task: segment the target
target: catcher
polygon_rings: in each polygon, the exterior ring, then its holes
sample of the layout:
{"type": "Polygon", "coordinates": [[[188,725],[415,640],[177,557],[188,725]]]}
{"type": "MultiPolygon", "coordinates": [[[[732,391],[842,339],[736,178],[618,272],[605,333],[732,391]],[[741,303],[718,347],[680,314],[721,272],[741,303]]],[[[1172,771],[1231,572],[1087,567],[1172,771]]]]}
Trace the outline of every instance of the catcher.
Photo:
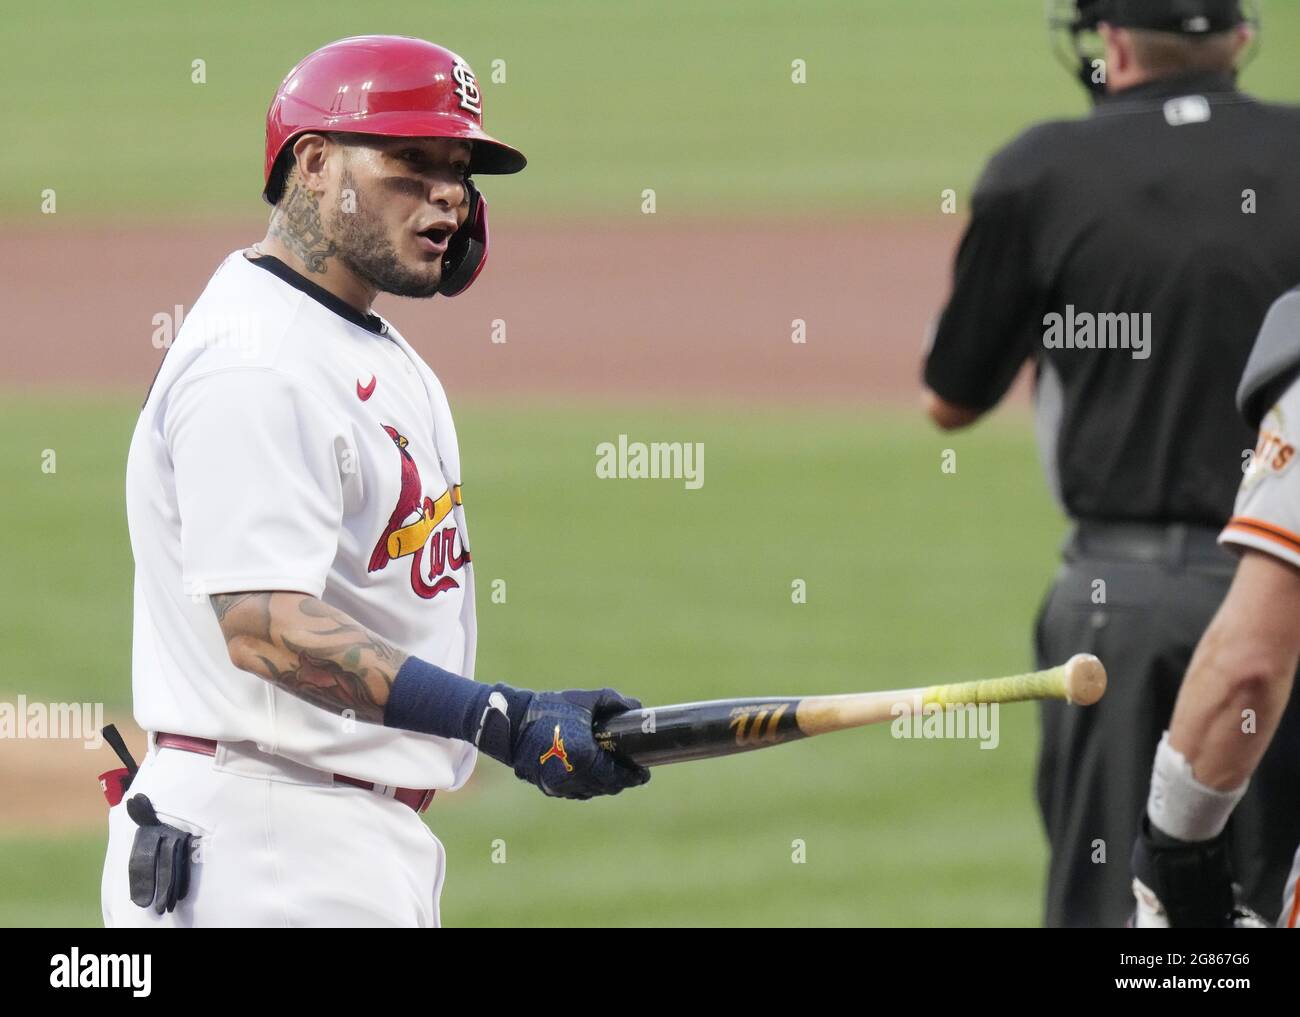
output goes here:
{"type": "MultiPolygon", "coordinates": [[[[1249,423],[1259,429],[1259,440],[1241,484],[1233,515],[1218,539],[1241,556],[1230,590],[1195,651],[1178,696],[1171,724],[1155,752],[1146,815],[1132,855],[1137,927],[1247,927],[1265,924],[1242,901],[1225,831],[1281,725],[1291,697],[1300,651],[1300,471],[1294,462],[1300,434],[1300,290],[1293,290],[1271,307],[1238,388],[1238,405],[1249,423]]],[[[1285,885],[1277,925],[1292,928],[1300,926],[1300,848],[1285,885]]],[[[1294,815],[1295,783],[1271,780],[1264,773],[1266,799],[1275,802],[1280,824],[1294,815]]]]}

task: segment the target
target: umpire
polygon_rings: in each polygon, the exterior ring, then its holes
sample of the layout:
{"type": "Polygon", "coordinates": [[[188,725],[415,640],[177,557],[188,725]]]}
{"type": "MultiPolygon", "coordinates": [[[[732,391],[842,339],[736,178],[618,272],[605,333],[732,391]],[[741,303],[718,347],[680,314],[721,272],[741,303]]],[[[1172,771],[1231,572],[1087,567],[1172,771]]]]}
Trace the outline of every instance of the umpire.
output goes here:
{"type": "MultiPolygon", "coordinates": [[[[1300,110],[1258,102],[1236,88],[1236,69],[1254,34],[1237,0],[1080,0],[1070,7],[1069,40],[1096,106],[1085,119],[1035,125],[992,158],[974,192],[970,222],[956,256],[953,289],[924,364],[926,412],[944,430],[969,425],[1001,399],[1026,361],[1034,362],[1036,432],[1049,482],[1073,524],[1060,570],[1036,620],[1035,647],[1039,668],[1057,664],[1077,652],[1095,652],[1108,667],[1111,688],[1098,706],[1083,710],[1052,702],[1042,706],[1037,796],[1051,849],[1045,918],[1048,926],[1117,926],[1134,910],[1126,861],[1145,807],[1150,764],[1195,645],[1226,590],[1236,562],[1215,540],[1230,513],[1253,433],[1234,411],[1234,391],[1269,304],[1300,281],[1300,110]],[[1105,59],[1090,59],[1084,42],[1099,39],[1105,59]]],[[[1300,718],[1292,710],[1229,828],[1235,867],[1251,907],[1273,919],[1300,829],[1300,718]]]]}

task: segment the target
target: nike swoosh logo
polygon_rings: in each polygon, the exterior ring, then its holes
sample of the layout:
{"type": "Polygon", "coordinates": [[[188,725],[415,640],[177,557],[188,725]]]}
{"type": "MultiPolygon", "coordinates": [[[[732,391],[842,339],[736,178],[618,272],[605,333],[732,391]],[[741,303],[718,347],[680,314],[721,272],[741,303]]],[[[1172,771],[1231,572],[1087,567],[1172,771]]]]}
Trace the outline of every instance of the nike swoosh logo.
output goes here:
{"type": "Polygon", "coordinates": [[[377,378],[372,374],[372,378],[368,385],[363,386],[358,379],[356,389],[358,397],[361,401],[367,401],[372,395],[375,389],[377,378]]]}

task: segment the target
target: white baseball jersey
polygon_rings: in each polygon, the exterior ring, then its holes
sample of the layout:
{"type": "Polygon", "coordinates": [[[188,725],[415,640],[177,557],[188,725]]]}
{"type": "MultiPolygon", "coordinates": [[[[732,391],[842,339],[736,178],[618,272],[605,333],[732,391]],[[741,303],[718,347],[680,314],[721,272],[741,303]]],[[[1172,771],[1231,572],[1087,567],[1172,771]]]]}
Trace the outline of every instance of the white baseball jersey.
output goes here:
{"type": "Polygon", "coordinates": [[[241,250],[225,259],[186,318],[161,367],[133,434],[127,469],[128,522],[136,565],[133,670],[134,713],[142,728],[227,741],[254,741],[260,749],[311,767],[393,786],[452,789],[464,784],[477,754],[468,743],[401,731],[338,716],[233,666],[208,597],[221,592],[288,590],[319,596],[400,649],[471,678],[475,652],[474,588],[464,511],[460,504],[461,465],[453,422],[441,383],[399,333],[376,315],[365,316],[272,259],[250,262],[241,250]]]}
{"type": "Polygon", "coordinates": [[[1220,536],[1221,543],[1261,550],[1300,568],[1300,463],[1296,463],[1296,444],[1300,439],[1300,381],[1298,377],[1262,419],[1257,444],[1239,489],[1233,515],[1220,536]]]}

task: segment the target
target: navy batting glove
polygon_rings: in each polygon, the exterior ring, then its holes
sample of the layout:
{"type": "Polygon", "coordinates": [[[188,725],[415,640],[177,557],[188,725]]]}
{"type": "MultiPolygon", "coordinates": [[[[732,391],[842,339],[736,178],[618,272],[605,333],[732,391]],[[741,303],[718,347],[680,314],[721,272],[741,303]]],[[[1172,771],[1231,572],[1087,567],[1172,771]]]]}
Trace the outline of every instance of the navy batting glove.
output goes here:
{"type": "MultiPolygon", "coordinates": [[[[504,694],[497,715],[510,719],[510,750],[507,758],[486,748],[489,754],[512,766],[518,777],[540,788],[548,796],[585,800],[596,796],[616,794],[629,787],[641,786],[650,779],[649,769],[627,764],[596,744],[593,734],[594,724],[616,714],[641,707],[641,703],[609,689],[591,691],[577,690],[531,693],[526,698],[504,694]]],[[[501,746],[500,726],[490,718],[484,734],[496,727],[495,736],[486,740],[501,746]]]]}
{"type": "Polygon", "coordinates": [[[594,691],[534,692],[502,684],[487,686],[459,676],[413,656],[404,661],[389,691],[383,719],[386,726],[468,741],[485,754],[513,768],[516,775],[551,796],[580,799],[612,794],[647,782],[651,776],[647,768],[626,763],[596,744],[593,724],[631,709],[641,709],[641,703],[607,688],[594,691]]]}

